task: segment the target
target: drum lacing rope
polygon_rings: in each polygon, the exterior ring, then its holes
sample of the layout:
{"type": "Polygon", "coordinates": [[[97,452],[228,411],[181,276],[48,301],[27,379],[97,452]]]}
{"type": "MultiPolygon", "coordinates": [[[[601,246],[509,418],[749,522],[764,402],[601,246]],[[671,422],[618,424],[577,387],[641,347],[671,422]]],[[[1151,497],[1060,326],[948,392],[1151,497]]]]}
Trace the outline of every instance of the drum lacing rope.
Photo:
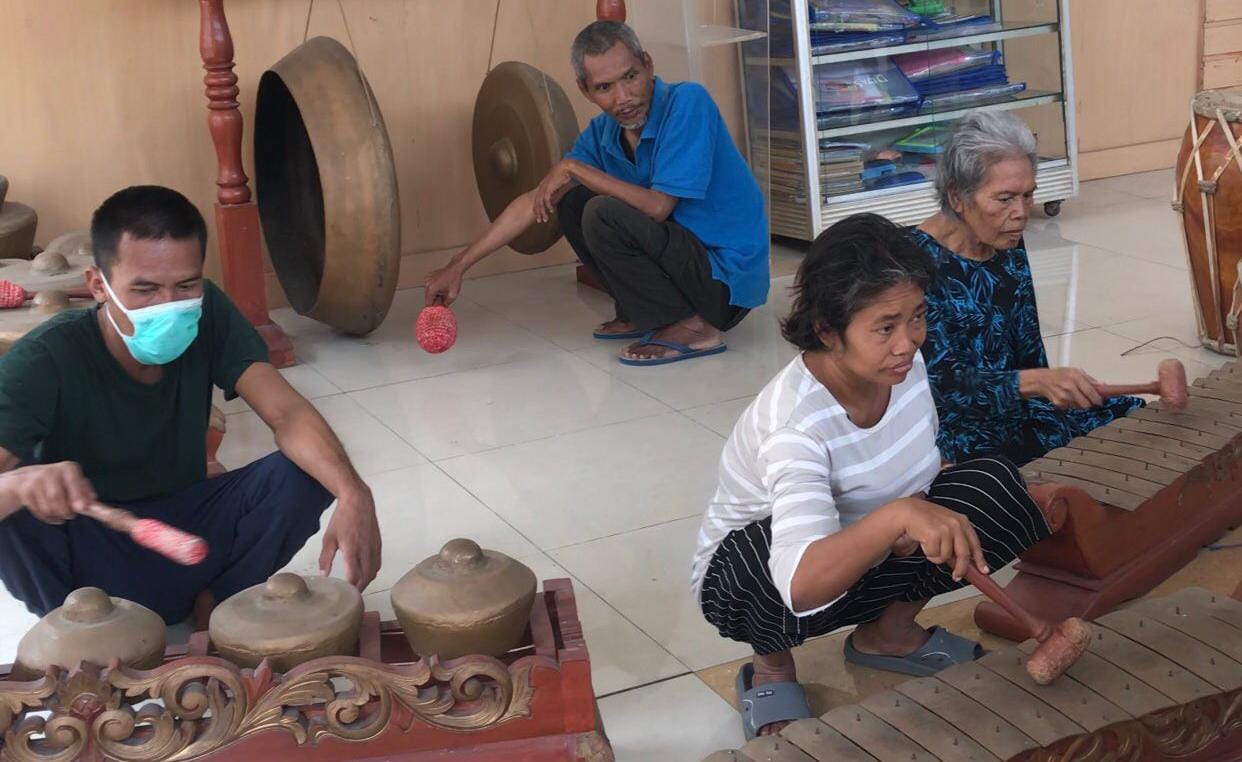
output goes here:
{"type": "Polygon", "coordinates": [[[1194,139],[1191,152],[1194,162],[1188,161],[1183,170],[1180,182],[1176,184],[1172,207],[1177,213],[1185,244],[1184,248],[1188,266],[1188,278],[1192,297],[1196,306],[1195,313],[1199,336],[1204,338],[1207,334],[1203,308],[1194,278],[1194,264],[1191,256],[1190,245],[1186,227],[1183,198],[1190,171],[1193,166],[1201,183],[1202,179],[1202,169],[1198,150],[1215,126],[1216,122],[1210,122],[1203,134],[1199,136],[1194,109],[1194,102],[1192,98],[1189,131],[1194,139]]]}
{"type": "MultiPolygon", "coordinates": [[[[1187,162],[1179,182],[1176,184],[1174,198],[1171,205],[1174,210],[1179,213],[1183,211],[1183,201],[1185,186],[1188,180],[1190,171],[1195,164],[1187,162]]],[[[1211,121],[1203,134],[1196,137],[1191,149],[1196,156],[1198,151],[1202,144],[1210,134],[1216,123],[1211,121]]],[[[1193,134],[1197,132],[1192,111],[1191,128],[1193,134]]],[[[1200,171],[1200,181],[1202,180],[1200,171]]]]}
{"type": "MultiPolygon", "coordinates": [[[[1213,313],[1220,320],[1221,310],[1219,294],[1218,261],[1214,221],[1214,195],[1220,176],[1237,155],[1236,148],[1216,171],[1211,182],[1206,182],[1199,150],[1218,122],[1210,121],[1203,133],[1199,134],[1192,100],[1191,106],[1190,131],[1193,141],[1191,149],[1203,211],[1203,222],[1213,313]]],[[[1196,316],[1201,336],[1207,336],[1206,323],[1194,278],[1194,265],[1186,232],[1183,198],[1186,184],[1189,178],[1190,166],[1188,161],[1176,190],[1172,206],[1178,212],[1185,240],[1192,294],[1197,307],[1196,316]]],[[[1224,353],[1226,325],[1221,325],[1217,341],[1217,351],[1224,353]]],[[[1231,138],[1232,134],[1223,119],[1223,115],[1218,110],[1217,115],[1225,133],[1231,138]]],[[[1235,330],[1234,342],[1235,354],[1239,351],[1235,330]]]]}
{"type": "MultiPolygon", "coordinates": [[[[1231,305],[1229,311],[1225,316],[1226,326],[1233,335],[1235,352],[1235,356],[1242,357],[1242,348],[1239,344],[1238,337],[1239,311],[1242,306],[1242,260],[1240,258],[1231,297],[1231,305]]],[[[1231,150],[1229,159],[1236,160],[1239,170],[1242,171],[1242,151],[1226,120],[1222,111],[1218,109],[1215,114],[1229,145],[1231,150]]],[[[1228,159],[1217,173],[1217,179],[1229,163],[1228,159]]],[[[1218,288],[1220,284],[1214,284],[1218,288]]]]}

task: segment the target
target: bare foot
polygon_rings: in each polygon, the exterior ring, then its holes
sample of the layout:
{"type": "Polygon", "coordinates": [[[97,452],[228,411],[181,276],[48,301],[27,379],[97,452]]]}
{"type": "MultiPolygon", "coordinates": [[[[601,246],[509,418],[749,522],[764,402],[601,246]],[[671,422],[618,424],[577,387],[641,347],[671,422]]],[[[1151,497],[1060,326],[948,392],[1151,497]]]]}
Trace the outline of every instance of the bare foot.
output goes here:
{"type": "MultiPolygon", "coordinates": [[[[797,682],[796,668],[792,656],[788,650],[782,653],[764,657],[755,655],[752,660],[754,671],[751,684],[752,688],[765,684],[779,682],[797,682]]],[[[759,728],[759,736],[778,734],[791,721],[780,721],[767,724],[759,728]]]]}
{"type": "Polygon", "coordinates": [[[894,627],[891,623],[886,627],[882,627],[876,622],[859,625],[853,633],[852,642],[855,649],[865,654],[902,657],[912,654],[920,649],[931,637],[931,633],[912,620],[906,627],[894,627]]]}
{"type": "Polygon", "coordinates": [[[618,319],[614,319],[601,324],[596,329],[597,332],[603,334],[625,334],[634,332],[638,328],[631,322],[618,319]]]}
{"type": "MultiPolygon", "coordinates": [[[[709,349],[721,345],[724,334],[698,315],[668,326],[656,332],[653,338],[688,346],[693,350],[709,349]]],[[[675,356],[679,353],[673,349],[659,345],[637,342],[627,347],[622,356],[632,360],[645,360],[675,356]]]]}

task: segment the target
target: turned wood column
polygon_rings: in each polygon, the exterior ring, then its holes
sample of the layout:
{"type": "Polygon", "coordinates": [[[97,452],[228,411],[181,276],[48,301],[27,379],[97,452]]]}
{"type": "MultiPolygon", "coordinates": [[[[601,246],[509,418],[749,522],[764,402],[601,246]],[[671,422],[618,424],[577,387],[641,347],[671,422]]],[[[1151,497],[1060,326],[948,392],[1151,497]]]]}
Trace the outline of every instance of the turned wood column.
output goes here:
{"type": "Polygon", "coordinates": [[[218,158],[217,197],[215,206],[217,239],[225,290],[267,343],[271,363],[279,368],[292,365],[296,362],[290,340],[269,317],[266,300],[259,218],[242,163],[243,122],[238,103],[238,79],[234,71],[234,47],[224,12],[224,0],[199,0],[201,15],[200,51],[206,73],[204,80],[209,109],[208,125],[218,158]]]}

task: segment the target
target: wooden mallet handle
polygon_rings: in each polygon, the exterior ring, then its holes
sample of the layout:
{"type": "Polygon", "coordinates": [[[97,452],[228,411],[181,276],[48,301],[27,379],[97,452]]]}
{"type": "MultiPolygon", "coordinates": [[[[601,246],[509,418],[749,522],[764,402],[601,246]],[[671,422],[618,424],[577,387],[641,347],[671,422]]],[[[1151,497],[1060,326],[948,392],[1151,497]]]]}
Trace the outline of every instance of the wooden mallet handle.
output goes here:
{"type": "Polygon", "coordinates": [[[1171,358],[1162,361],[1158,366],[1158,381],[1141,384],[1117,385],[1097,384],[1096,389],[1103,397],[1138,394],[1149,394],[1158,395],[1163,404],[1175,411],[1183,409],[1188,402],[1187,379],[1184,366],[1180,361],[1171,358]]]}
{"type": "Polygon", "coordinates": [[[154,551],[180,564],[189,566],[201,563],[208,555],[208,545],[202,538],[175,528],[159,520],[146,518],[141,519],[127,511],[94,502],[81,512],[114,530],[129,535],[135,543],[154,551]]]}
{"type": "Polygon", "coordinates": [[[1097,384],[1096,389],[1103,397],[1143,394],[1159,395],[1161,391],[1160,385],[1158,381],[1136,384],[1097,384]]]}
{"type": "Polygon", "coordinates": [[[965,577],[966,581],[973,585],[1017,620],[1036,641],[1043,642],[1051,633],[1053,628],[1050,623],[1032,614],[1016,602],[988,575],[983,573],[972,563],[968,568],[965,577]]]}

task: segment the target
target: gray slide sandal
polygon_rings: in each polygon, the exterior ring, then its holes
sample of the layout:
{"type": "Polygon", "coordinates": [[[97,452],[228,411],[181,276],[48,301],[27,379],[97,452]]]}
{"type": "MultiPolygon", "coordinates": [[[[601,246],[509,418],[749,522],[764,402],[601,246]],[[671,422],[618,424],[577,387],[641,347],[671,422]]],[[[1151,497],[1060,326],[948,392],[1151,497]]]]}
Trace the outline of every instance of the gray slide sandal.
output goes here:
{"type": "Polygon", "coordinates": [[[742,715],[744,733],[748,741],[756,736],[763,727],[771,723],[809,718],[813,716],[803,688],[798,682],[778,682],[752,687],[753,675],[753,663],[747,662],[739,669],[736,681],[737,696],[742,715]]]}
{"type": "Polygon", "coordinates": [[[935,626],[929,629],[931,635],[927,642],[918,650],[906,656],[886,656],[863,653],[853,646],[852,635],[848,636],[844,644],[844,657],[849,662],[871,668],[924,677],[933,675],[941,670],[953,665],[972,661],[984,655],[984,649],[978,643],[956,635],[941,627],[935,626]]]}

